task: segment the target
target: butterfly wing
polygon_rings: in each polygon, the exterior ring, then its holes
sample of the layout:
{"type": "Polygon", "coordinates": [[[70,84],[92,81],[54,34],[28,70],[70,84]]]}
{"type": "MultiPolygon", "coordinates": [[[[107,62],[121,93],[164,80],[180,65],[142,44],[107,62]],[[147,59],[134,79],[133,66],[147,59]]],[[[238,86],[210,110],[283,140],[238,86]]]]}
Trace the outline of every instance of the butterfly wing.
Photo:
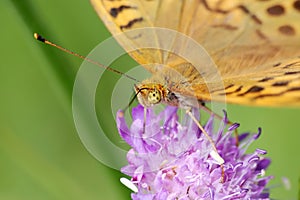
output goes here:
{"type": "MultiPolygon", "coordinates": [[[[145,27],[163,27],[179,31],[191,37],[204,47],[212,58],[222,79],[219,83],[209,83],[209,74],[204,80],[200,72],[196,78],[194,74],[190,87],[176,88],[180,93],[187,95],[194,95],[203,100],[222,100],[226,94],[227,102],[243,104],[260,105],[299,105],[300,92],[299,88],[300,70],[299,64],[300,60],[300,2],[289,0],[283,1],[225,0],[207,1],[203,0],[175,1],[168,0],[160,1],[156,0],[150,1],[143,0],[137,1],[120,1],[91,0],[99,15],[113,34],[145,27]]],[[[182,58],[161,50],[147,49],[142,49],[138,51],[133,51],[129,54],[139,63],[144,64],[155,63],[163,63],[179,71],[178,64],[187,62],[182,58]]],[[[155,32],[143,33],[138,37],[127,35],[128,40],[118,41],[129,53],[132,46],[136,47],[145,46],[146,42],[156,43],[156,47],[161,48],[166,42],[159,39],[155,32]]],[[[178,42],[175,35],[167,44],[168,48],[172,50],[189,51],[183,40],[178,42]]],[[[155,74],[158,69],[149,64],[148,69],[155,74]]],[[[204,69],[196,65],[197,70],[210,72],[210,67],[204,69]]],[[[190,74],[182,73],[188,79],[190,74]]],[[[183,65],[188,68],[193,66],[183,65]]],[[[186,69],[184,71],[194,71],[186,69]]]]}
{"type": "Polygon", "coordinates": [[[300,106],[300,58],[286,60],[271,66],[268,70],[260,73],[251,73],[235,76],[237,77],[224,78],[222,83],[205,83],[194,84],[190,87],[185,89],[185,95],[194,96],[205,100],[222,101],[226,98],[226,102],[230,103],[263,106],[300,106]],[[201,91],[201,93],[195,92],[193,91],[201,91]]]}
{"type": "Polygon", "coordinates": [[[152,63],[167,63],[164,59],[166,52],[161,51],[159,47],[161,45],[156,36],[155,30],[148,31],[139,30],[139,28],[150,27],[154,27],[156,12],[159,6],[159,1],[150,1],[120,0],[116,1],[104,0],[90,0],[93,6],[104,23],[112,34],[121,45],[129,54],[133,58],[151,72],[154,73],[157,71],[156,66],[152,63]],[[144,48],[148,46],[150,48],[144,48]]]}
{"type": "Polygon", "coordinates": [[[300,54],[300,22],[299,24],[300,16],[299,1],[288,0],[286,1],[277,1],[273,0],[269,1],[240,0],[226,1],[209,1],[201,0],[198,6],[185,6],[183,10],[183,14],[180,31],[190,36],[204,46],[212,57],[223,77],[231,77],[237,74],[257,72],[263,71],[267,68],[272,68],[272,64],[276,64],[282,60],[289,58],[297,58],[300,54]],[[194,12],[194,18],[184,17],[186,15],[190,16],[194,12]]]}

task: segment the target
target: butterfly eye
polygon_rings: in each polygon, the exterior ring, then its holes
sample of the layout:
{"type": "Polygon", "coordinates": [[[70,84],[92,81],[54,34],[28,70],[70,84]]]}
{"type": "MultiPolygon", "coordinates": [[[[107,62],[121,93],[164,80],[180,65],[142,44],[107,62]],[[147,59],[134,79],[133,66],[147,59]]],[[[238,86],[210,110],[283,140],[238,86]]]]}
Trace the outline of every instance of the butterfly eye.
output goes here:
{"type": "Polygon", "coordinates": [[[158,90],[151,90],[148,94],[148,100],[150,104],[156,104],[160,102],[161,100],[161,95],[158,90]]]}

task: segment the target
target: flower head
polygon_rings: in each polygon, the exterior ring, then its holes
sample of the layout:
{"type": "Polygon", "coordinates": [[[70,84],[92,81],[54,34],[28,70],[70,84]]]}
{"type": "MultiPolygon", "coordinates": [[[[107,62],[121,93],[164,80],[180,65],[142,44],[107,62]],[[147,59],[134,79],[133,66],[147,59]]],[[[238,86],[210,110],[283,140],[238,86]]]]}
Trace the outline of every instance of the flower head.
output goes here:
{"type": "Polygon", "coordinates": [[[266,151],[258,149],[253,154],[246,154],[245,152],[250,143],[258,138],[261,131],[254,135],[246,133],[239,135],[240,146],[236,146],[236,139],[232,134],[239,124],[234,124],[227,129],[228,121],[225,114],[218,131],[214,131],[214,119],[212,115],[204,127],[206,131],[213,140],[218,152],[225,162],[222,167],[218,164],[210,154],[212,146],[193,121],[187,117],[184,123],[178,122],[177,107],[167,106],[162,112],[157,115],[150,109],[147,109],[146,122],[144,124],[144,107],[138,106],[132,110],[133,122],[129,130],[121,111],[118,111],[117,124],[121,137],[133,148],[127,153],[128,165],[122,168],[122,172],[131,177],[131,182],[137,186],[138,192],[131,195],[133,200],[148,199],[218,199],[268,199],[269,195],[266,185],[271,177],[264,177],[264,171],[270,163],[269,159],[263,157],[266,151]]]}

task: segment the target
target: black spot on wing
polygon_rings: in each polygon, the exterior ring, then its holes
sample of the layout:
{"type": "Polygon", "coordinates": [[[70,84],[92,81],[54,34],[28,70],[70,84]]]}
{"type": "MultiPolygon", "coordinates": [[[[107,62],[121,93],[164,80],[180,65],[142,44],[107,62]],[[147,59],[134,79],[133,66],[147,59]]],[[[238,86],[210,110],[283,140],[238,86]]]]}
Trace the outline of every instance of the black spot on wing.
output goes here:
{"type": "Polygon", "coordinates": [[[272,84],[272,86],[276,87],[285,86],[286,86],[290,83],[287,81],[279,81],[281,82],[276,82],[272,84]]]}
{"type": "MultiPolygon", "coordinates": [[[[228,95],[236,93],[240,91],[242,91],[240,90],[244,87],[242,86],[239,87],[235,90],[231,92],[220,93],[220,95],[228,95]]],[[[232,86],[231,85],[231,87],[232,87],[232,86]]]]}
{"type": "Polygon", "coordinates": [[[284,75],[289,75],[300,74],[300,71],[293,71],[289,72],[285,72],[284,75]]]}
{"type": "Polygon", "coordinates": [[[298,61],[296,62],[295,62],[288,64],[283,67],[285,69],[292,67],[290,66],[300,65],[300,62],[298,61]]]}
{"type": "Polygon", "coordinates": [[[281,34],[288,36],[294,36],[296,33],[296,31],[294,27],[290,25],[283,25],[279,27],[278,30],[281,34]]]}
{"type": "Polygon", "coordinates": [[[247,9],[247,7],[243,5],[238,5],[238,6],[233,8],[229,10],[222,10],[217,8],[215,9],[210,7],[208,3],[207,4],[207,0],[201,0],[202,3],[206,9],[212,12],[214,12],[222,14],[229,14],[227,13],[234,11],[232,10],[238,9],[242,10],[245,14],[249,15],[255,23],[260,24],[262,24],[262,22],[255,14],[251,13],[249,9],[247,9]]]}
{"type": "Polygon", "coordinates": [[[259,92],[263,90],[264,90],[264,88],[259,86],[254,86],[250,88],[245,92],[238,95],[239,96],[243,96],[249,93],[254,93],[259,92]]]}
{"type": "Polygon", "coordinates": [[[135,9],[137,8],[132,6],[126,5],[120,5],[122,6],[111,8],[110,11],[110,15],[115,18],[117,17],[119,13],[121,13],[123,10],[128,9],[135,9]]]}
{"type": "Polygon", "coordinates": [[[279,63],[274,64],[273,67],[277,67],[281,65],[280,61],[279,63]]]}
{"type": "Polygon", "coordinates": [[[136,18],[130,21],[125,25],[121,25],[120,28],[121,30],[125,29],[129,29],[130,28],[135,24],[143,21],[144,20],[143,17],[139,17],[141,18],[136,18]]]}
{"type": "Polygon", "coordinates": [[[286,92],[299,91],[300,91],[300,87],[293,87],[287,90],[286,91],[286,92]]]}
{"type": "Polygon", "coordinates": [[[294,87],[290,88],[282,92],[278,93],[269,94],[265,94],[259,95],[253,98],[254,100],[267,97],[277,97],[285,94],[285,93],[297,91],[300,91],[300,87],[294,87]]]}
{"type": "Polygon", "coordinates": [[[267,13],[273,16],[279,16],[284,14],[285,12],[285,8],[281,5],[276,5],[272,6],[267,9],[267,13]]]}
{"type": "Polygon", "coordinates": [[[296,10],[300,12],[300,0],[296,0],[293,5],[293,6],[296,10]]]}
{"type": "Polygon", "coordinates": [[[254,14],[249,11],[251,10],[246,9],[248,8],[243,5],[241,5],[237,7],[240,8],[243,12],[244,10],[244,13],[248,14],[253,20],[255,22],[260,25],[262,24],[262,21],[254,14]]]}
{"type": "Polygon", "coordinates": [[[275,79],[271,77],[266,77],[262,79],[257,82],[266,82],[270,80],[271,80],[275,79]]]}
{"type": "Polygon", "coordinates": [[[231,84],[227,86],[226,85],[225,89],[228,89],[234,86],[234,84],[231,84]]]}

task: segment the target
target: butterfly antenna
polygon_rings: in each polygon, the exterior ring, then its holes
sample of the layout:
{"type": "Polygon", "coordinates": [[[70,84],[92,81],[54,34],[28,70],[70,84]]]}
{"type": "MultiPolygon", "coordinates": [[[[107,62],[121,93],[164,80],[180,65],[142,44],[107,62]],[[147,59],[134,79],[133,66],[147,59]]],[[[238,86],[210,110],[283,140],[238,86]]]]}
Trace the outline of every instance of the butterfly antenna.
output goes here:
{"type": "Polygon", "coordinates": [[[124,73],[110,67],[104,65],[100,63],[89,58],[79,54],[67,49],[60,46],[44,38],[44,37],[37,33],[34,33],[34,38],[39,41],[51,46],[55,47],[61,50],[62,51],[80,58],[98,66],[115,73],[128,78],[137,82],[139,82],[138,80],[124,73]]]}
{"type": "Polygon", "coordinates": [[[139,93],[143,90],[145,90],[149,88],[141,88],[137,90],[128,104],[123,110],[125,112],[132,104],[137,97],[139,93]]]}

